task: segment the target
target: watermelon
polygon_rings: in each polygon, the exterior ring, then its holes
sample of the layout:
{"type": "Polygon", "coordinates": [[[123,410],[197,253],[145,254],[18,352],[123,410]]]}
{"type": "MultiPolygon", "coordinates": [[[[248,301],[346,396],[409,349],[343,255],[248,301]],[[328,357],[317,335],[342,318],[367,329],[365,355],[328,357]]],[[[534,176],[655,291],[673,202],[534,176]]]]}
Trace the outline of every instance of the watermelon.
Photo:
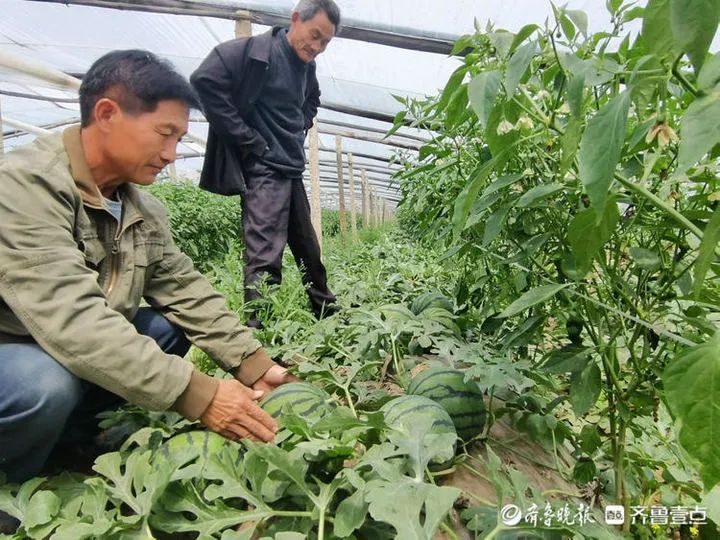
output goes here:
{"type": "Polygon", "coordinates": [[[453,314],[454,309],[453,302],[447,297],[438,292],[427,292],[415,298],[411,305],[410,310],[416,315],[418,315],[428,308],[441,308],[453,314]]]}
{"type": "MultiPolygon", "coordinates": [[[[424,419],[433,419],[431,433],[442,434],[453,434],[453,440],[457,438],[456,430],[450,417],[444,409],[432,400],[419,396],[405,395],[394,399],[384,404],[380,410],[385,415],[385,422],[389,427],[412,433],[415,426],[424,419]]],[[[441,462],[446,466],[455,454],[455,441],[448,449],[447,455],[443,455],[439,461],[435,461],[436,466],[441,462]]]]}
{"type": "Polygon", "coordinates": [[[429,368],[417,374],[411,381],[406,392],[411,395],[422,396],[432,400],[441,406],[449,415],[460,438],[464,441],[468,441],[480,434],[485,426],[486,412],[482,392],[473,382],[464,382],[464,373],[459,370],[438,366],[429,368]]]}
{"type": "Polygon", "coordinates": [[[289,411],[302,417],[307,421],[315,422],[327,414],[335,407],[330,395],[320,388],[309,383],[303,382],[293,382],[281,386],[277,388],[260,402],[261,408],[277,419],[283,412],[289,411]]]}

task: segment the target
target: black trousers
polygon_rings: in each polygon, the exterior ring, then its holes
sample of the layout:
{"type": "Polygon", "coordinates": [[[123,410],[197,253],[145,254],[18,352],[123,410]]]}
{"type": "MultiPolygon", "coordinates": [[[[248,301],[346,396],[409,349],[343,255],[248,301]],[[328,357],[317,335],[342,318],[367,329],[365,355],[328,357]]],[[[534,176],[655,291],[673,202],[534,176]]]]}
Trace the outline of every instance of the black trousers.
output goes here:
{"type": "Polygon", "coordinates": [[[326,270],[322,262],[319,243],[311,223],[310,209],[302,178],[289,178],[253,158],[244,162],[244,173],[247,190],[242,197],[243,232],[245,246],[244,259],[245,301],[257,300],[261,296],[256,289],[257,283],[263,279],[270,284],[280,284],[282,279],[282,258],[285,245],[289,246],[302,275],[314,314],[319,317],[329,309],[334,308],[335,297],[328,287],[326,270]]]}

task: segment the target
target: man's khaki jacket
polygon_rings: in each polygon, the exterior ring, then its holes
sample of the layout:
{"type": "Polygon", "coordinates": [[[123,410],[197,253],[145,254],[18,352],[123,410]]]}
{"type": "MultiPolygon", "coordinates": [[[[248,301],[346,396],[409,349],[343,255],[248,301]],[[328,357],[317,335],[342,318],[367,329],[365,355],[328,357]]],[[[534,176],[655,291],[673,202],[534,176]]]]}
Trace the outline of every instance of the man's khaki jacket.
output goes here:
{"type": "Polygon", "coordinates": [[[72,373],[141,406],[158,410],[173,408],[189,418],[198,418],[213,398],[218,381],[199,372],[180,357],[165,354],[152,339],[138,334],[131,322],[143,300],[184,331],[187,337],[245,384],[253,384],[273,363],[248,330],[226,306],[225,299],[217,293],[173,242],[163,204],[149,194],[128,183],[119,188],[124,207],[121,228],[105,206],[84,157],[78,125],[59,133],[39,138],[31,144],[8,153],[0,163],[0,343],[34,341],[72,373]]]}

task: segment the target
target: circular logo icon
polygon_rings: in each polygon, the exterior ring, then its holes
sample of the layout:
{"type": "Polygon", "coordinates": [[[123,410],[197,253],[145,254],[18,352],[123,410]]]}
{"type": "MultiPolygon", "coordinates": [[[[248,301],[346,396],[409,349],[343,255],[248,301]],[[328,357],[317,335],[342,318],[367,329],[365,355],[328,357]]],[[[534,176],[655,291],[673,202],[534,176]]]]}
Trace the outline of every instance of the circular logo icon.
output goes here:
{"type": "Polygon", "coordinates": [[[504,525],[509,526],[515,526],[519,524],[522,518],[522,513],[521,509],[517,506],[512,504],[508,504],[503,507],[501,511],[501,519],[504,525]]]}

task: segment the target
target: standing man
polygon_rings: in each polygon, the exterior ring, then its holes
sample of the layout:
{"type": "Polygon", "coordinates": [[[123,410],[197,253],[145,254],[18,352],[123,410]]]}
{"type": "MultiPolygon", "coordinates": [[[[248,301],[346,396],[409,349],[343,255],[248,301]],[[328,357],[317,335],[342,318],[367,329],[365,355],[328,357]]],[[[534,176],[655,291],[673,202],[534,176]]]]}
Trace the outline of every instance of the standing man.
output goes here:
{"type": "MultiPolygon", "coordinates": [[[[199,95],[210,126],[205,160],[200,185],[207,190],[226,195],[241,194],[245,250],[245,302],[260,298],[256,287],[263,278],[273,285],[281,282],[283,248],[288,244],[302,273],[314,314],[318,319],[336,311],[335,297],[328,288],[326,271],[321,259],[320,247],[311,223],[309,206],[302,180],[305,163],[304,140],[318,110],[320,93],[316,72],[315,58],[324,51],[340,26],[340,10],[333,0],[301,0],[293,11],[289,29],[276,27],[259,36],[234,40],[217,45],[190,78],[199,95]]],[[[248,322],[248,326],[263,327],[255,313],[248,322]]]]}
{"type": "Polygon", "coordinates": [[[188,130],[189,109],[200,107],[191,85],[169,65],[145,50],[111,51],[90,66],[80,88],[81,125],[37,139],[31,144],[10,152],[0,163],[0,352],[0,469],[10,482],[21,482],[39,474],[55,445],[72,436],[74,444],[89,443],[98,429],[93,414],[126,401],[154,410],[172,409],[191,419],[200,419],[208,428],[232,439],[272,440],[278,425],[255,403],[265,392],[293,379],[283,368],[274,364],[264,349],[187,257],[174,244],[163,205],[138,185],[150,185],[162,169],[175,160],[177,142],[188,130]],[[209,354],[234,378],[218,380],[200,372],[182,358],[192,342],[209,354]]]}

